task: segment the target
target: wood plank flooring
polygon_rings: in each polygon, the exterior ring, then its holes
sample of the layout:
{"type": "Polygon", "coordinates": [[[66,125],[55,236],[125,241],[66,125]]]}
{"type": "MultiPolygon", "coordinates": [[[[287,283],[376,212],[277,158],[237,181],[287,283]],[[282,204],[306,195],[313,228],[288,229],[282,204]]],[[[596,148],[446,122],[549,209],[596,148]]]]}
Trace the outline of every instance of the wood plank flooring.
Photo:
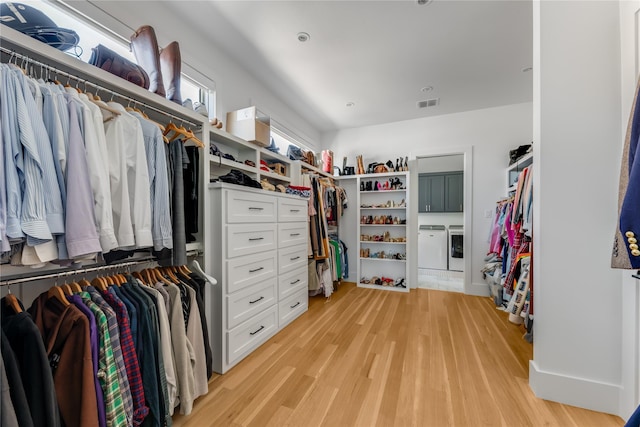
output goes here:
{"type": "Polygon", "coordinates": [[[198,399],[190,416],[174,415],[174,427],[235,426],[326,426],[330,427],[355,426],[509,426],[620,426],[625,423],[618,417],[542,400],[535,397],[528,385],[528,362],[532,357],[532,346],[523,339],[521,327],[509,323],[504,312],[497,310],[489,299],[442,291],[419,289],[406,294],[359,288],[344,283],[328,302],[322,297],[310,298],[309,311],[267,342],[225,375],[214,375],[209,384],[209,394],[198,399]]]}

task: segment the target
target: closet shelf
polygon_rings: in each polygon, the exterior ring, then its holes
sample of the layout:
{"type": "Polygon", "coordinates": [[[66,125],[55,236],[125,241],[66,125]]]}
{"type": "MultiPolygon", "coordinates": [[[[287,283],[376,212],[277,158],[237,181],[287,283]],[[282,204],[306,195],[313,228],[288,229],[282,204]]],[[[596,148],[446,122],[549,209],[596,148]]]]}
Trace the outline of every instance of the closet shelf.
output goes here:
{"type": "Polygon", "coordinates": [[[264,177],[277,180],[289,183],[293,180],[289,177],[281,175],[271,172],[260,171],[259,174],[260,172],[261,177],[264,177]]]}
{"type": "Polygon", "coordinates": [[[367,260],[385,262],[399,262],[406,263],[406,260],[393,259],[389,258],[382,258],[364,257],[360,257],[361,260],[367,260]]]}
{"type": "Polygon", "coordinates": [[[212,166],[224,168],[234,169],[238,169],[250,173],[254,173],[252,174],[258,173],[258,168],[251,166],[222,157],[214,156],[209,155],[209,160],[212,166]]]}
{"type": "Polygon", "coordinates": [[[362,207],[359,209],[364,210],[404,210],[407,208],[405,207],[362,207]]]}
{"type": "Polygon", "coordinates": [[[359,283],[358,286],[359,287],[373,289],[381,289],[391,291],[408,293],[410,289],[406,288],[405,288],[393,286],[387,286],[363,283],[359,283]]]}
{"type": "Polygon", "coordinates": [[[406,227],[406,224],[364,224],[360,223],[360,226],[373,227],[406,227]]]}
{"type": "Polygon", "coordinates": [[[371,194],[390,193],[402,193],[406,192],[406,189],[398,189],[394,190],[380,190],[364,191],[360,191],[361,194],[371,194]]]}
{"type": "Polygon", "coordinates": [[[337,178],[339,178],[322,170],[305,162],[303,162],[299,160],[295,161],[300,164],[301,169],[306,169],[306,170],[314,172],[324,177],[333,179],[337,178]]]}
{"type": "Polygon", "coordinates": [[[367,241],[361,240],[360,243],[363,244],[375,244],[394,245],[406,245],[406,242],[394,242],[374,241],[367,241]]]}
{"type": "MultiPolygon", "coordinates": [[[[47,64],[55,64],[55,69],[74,76],[73,80],[80,83],[87,82],[89,89],[97,85],[115,95],[114,100],[118,100],[120,94],[125,96],[140,104],[146,105],[152,108],[170,113],[179,119],[201,127],[208,119],[194,111],[127,81],[97,67],[82,61],[5,25],[0,24],[1,44],[3,48],[23,54],[34,60],[47,64]]],[[[101,91],[102,98],[108,100],[108,94],[101,91]]],[[[145,111],[151,116],[150,111],[145,111]]]]}

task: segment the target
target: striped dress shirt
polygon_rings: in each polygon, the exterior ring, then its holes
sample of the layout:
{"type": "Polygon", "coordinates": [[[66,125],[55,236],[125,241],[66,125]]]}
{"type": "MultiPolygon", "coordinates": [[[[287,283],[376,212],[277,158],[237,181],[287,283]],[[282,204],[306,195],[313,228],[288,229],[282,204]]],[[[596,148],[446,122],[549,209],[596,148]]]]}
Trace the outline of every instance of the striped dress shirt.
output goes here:
{"type": "Polygon", "coordinates": [[[164,143],[161,132],[158,126],[150,122],[137,112],[131,114],[139,120],[142,129],[150,184],[150,194],[152,225],[153,248],[158,251],[164,248],[173,249],[172,225],[170,215],[170,206],[168,173],[164,143]]]}
{"type": "Polygon", "coordinates": [[[99,333],[99,377],[103,391],[105,402],[105,409],[107,420],[107,426],[112,427],[127,427],[127,420],[121,393],[119,381],[110,338],[108,321],[104,313],[91,299],[89,292],[80,292],[83,301],[95,316],[99,333]]]}

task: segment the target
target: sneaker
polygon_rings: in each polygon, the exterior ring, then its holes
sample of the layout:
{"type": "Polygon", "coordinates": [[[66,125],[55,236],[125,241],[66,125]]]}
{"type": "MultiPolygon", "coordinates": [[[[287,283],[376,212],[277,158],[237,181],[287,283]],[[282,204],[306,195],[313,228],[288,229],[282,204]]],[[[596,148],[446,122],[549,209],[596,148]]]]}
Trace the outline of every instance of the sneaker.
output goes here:
{"type": "Polygon", "coordinates": [[[189,98],[188,98],[182,102],[182,106],[191,110],[193,110],[193,104],[191,99],[189,98]]]}
{"type": "Polygon", "coordinates": [[[193,102],[193,110],[197,113],[198,113],[208,118],[208,111],[206,107],[203,103],[199,102],[195,102],[194,104],[193,102]]]}

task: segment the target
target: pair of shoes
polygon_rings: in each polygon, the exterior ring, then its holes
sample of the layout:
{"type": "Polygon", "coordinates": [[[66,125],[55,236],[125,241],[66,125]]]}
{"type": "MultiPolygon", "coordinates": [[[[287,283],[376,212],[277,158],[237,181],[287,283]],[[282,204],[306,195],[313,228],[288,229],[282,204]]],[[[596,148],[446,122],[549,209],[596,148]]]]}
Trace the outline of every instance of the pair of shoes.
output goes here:
{"type": "Polygon", "coordinates": [[[137,62],[147,73],[150,79],[150,83],[149,90],[179,104],[182,104],[180,89],[181,61],[181,56],[178,42],[174,41],[170,43],[164,48],[160,49],[154,29],[148,25],[144,25],[136,30],[131,37],[131,47],[137,62]]]}
{"type": "Polygon", "coordinates": [[[401,279],[400,279],[395,282],[395,286],[398,287],[406,288],[406,286],[404,282],[406,280],[403,278],[401,279]]]}
{"type": "Polygon", "coordinates": [[[205,105],[198,101],[194,102],[189,98],[188,98],[182,102],[182,106],[186,108],[194,111],[208,118],[208,111],[205,105]]]}
{"type": "Polygon", "coordinates": [[[275,191],[275,189],[276,187],[265,178],[263,178],[260,182],[261,185],[263,189],[270,191],[275,191]]]}
{"type": "Polygon", "coordinates": [[[235,169],[233,169],[225,175],[219,177],[219,180],[223,182],[246,186],[254,188],[262,188],[262,186],[259,182],[240,171],[235,169]]]}

